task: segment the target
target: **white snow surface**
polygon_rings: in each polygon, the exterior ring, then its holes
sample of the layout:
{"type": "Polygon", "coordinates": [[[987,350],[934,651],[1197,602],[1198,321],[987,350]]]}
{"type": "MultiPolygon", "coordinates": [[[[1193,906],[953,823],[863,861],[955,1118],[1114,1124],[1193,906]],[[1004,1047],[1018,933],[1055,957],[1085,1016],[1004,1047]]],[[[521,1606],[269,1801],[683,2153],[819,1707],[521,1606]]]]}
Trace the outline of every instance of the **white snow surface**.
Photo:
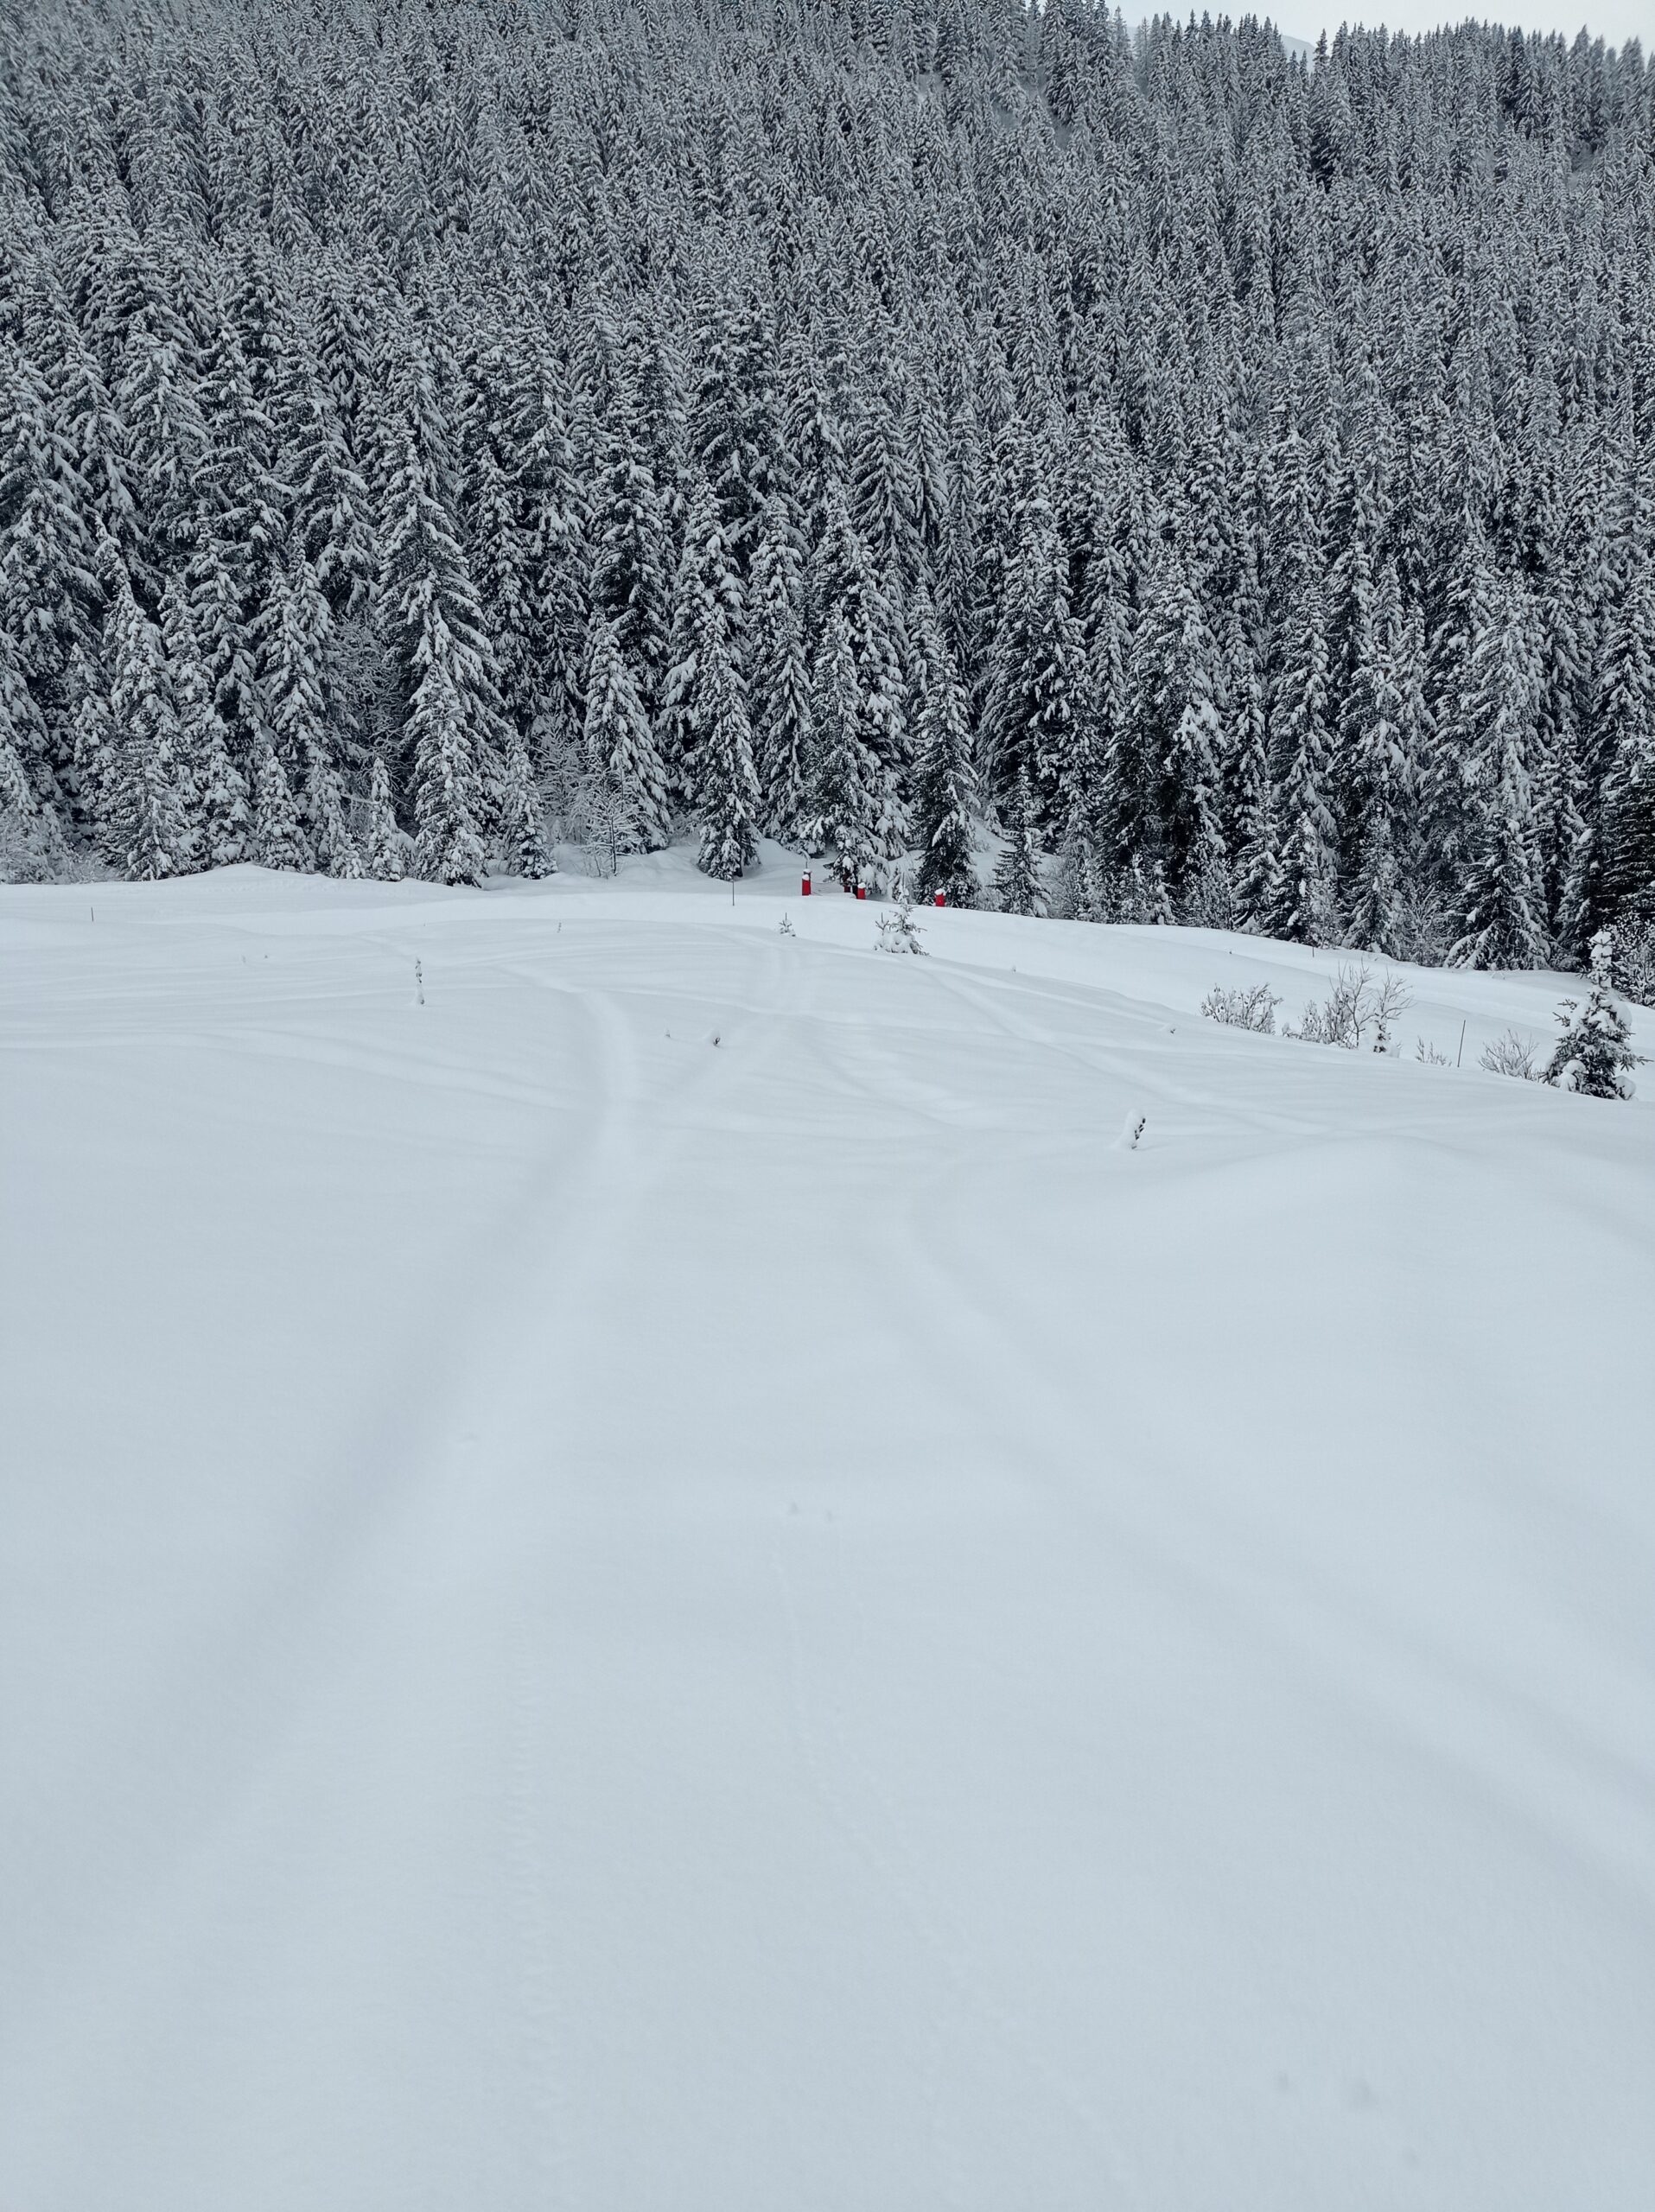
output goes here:
{"type": "Polygon", "coordinates": [[[733,899],[672,855],[621,874],[454,893],[227,874],[175,884],[0,892],[0,2202],[9,2212],[849,2212],[1645,2208],[1655,2155],[1655,1107],[1582,1100],[1478,1071],[1477,1050],[1509,1023],[1547,1037],[1563,977],[1419,973],[1395,1060],[1238,1033],[1198,1017],[1210,985],[1272,979],[1295,1014],[1337,958],[1239,937],[927,913],[925,960],[875,951],[876,906],[799,892],[796,865],[774,849],[733,899]]]}

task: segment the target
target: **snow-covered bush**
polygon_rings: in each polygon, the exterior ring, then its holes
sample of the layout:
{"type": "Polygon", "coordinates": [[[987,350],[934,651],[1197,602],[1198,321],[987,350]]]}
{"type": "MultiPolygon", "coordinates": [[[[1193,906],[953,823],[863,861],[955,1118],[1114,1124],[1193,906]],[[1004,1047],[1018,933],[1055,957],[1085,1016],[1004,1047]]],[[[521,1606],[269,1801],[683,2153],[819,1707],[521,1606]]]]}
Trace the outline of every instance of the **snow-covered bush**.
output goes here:
{"type": "Polygon", "coordinates": [[[1249,987],[1225,988],[1216,985],[1200,1005],[1203,1015],[1226,1025],[1237,1027],[1256,1033],[1274,1035],[1276,1008],[1283,1002],[1265,982],[1249,987]]]}
{"type": "Polygon", "coordinates": [[[1283,1027],[1283,1036],[1354,1051],[1361,1049],[1372,1036],[1372,1050],[1383,1054],[1392,1050],[1397,1021],[1412,1001],[1400,978],[1388,973],[1376,982],[1370,963],[1366,960],[1340,965],[1327,998],[1319,1005],[1309,1001],[1299,1027],[1283,1027]]]}
{"type": "Polygon", "coordinates": [[[1429,1044],[1422,1036],[1416,1039],[1416,1060],[1422,1064],[1435,1066],[1448,1066],[1450,1063],[1448,1056],[1437,1050],[1434,1044],[1429,1044]]]}
{"type": "Polygon", "coordinates": [[[1541,1046],[1537,1039],[1522,1038],[1515,1029],[1508,1028],[1501,1037],[1485,1047],[1480,1056],[1480,1065],[1488,1071],[1526,1081],[1540,1080],[1539,1056],[1541,1046]]]}

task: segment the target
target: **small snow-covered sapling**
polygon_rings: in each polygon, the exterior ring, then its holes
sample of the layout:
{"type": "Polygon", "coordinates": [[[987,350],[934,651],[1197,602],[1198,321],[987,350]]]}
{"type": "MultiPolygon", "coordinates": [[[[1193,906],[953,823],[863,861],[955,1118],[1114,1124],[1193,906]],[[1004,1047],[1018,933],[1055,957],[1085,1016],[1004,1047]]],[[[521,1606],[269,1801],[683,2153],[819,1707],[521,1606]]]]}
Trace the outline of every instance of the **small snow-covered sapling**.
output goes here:
{"type": "Polygon", "coordinates": [[[913,919],[913,907],[911,900],[904,897],[900,899],[893,912],[878,921],[876,927],[880,949],[894,954],[904,953],[924,956],[925,949],[920,941],[923,932],[913,919]]]}
{"type": "Polygon", "coordinates": [[[1591,942],[1591,989],[1583,1007],[1574,999],[1564,1001],[1556,1012],[1562,1031],[1543,1076],[1547,1084],[1585,1096],[1629,1100],[1636,1094],[1631,1071],[1646,1058],[1632,1048],[1629,1027],[1614,1001],[1610,976],[1614,943],[1612,932],[1604,929],[1591,942]]]}

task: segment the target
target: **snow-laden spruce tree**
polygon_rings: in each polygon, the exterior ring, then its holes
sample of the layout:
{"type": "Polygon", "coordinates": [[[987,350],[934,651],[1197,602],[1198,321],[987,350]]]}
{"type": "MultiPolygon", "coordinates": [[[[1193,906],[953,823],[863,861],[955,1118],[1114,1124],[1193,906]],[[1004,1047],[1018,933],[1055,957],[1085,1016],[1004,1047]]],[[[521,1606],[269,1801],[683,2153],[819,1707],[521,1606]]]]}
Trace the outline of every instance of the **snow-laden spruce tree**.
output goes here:
{"type": "Polygon", "coordinates": [[[130,327],[115,400],[126,431],[126,455],[143,522],[132,569],[148,605],[154,606],[166,573],[187,556],[193,533],[191,521],[196,485],[205,469],[210,442],[194,378],[190,374],[165,315],[150,305],[130,327]]]}
{"type": "Polygon", "coordinates": [[[1065,766],[1073,756],[1079,736],[1091,720],[1090,670],[1081,625],[1072,611],[1068,554],[1051,507],[1041,499],[1027,505],[1020,521],[1020,541],[1007,598],[990,657],[980,735],[994,786],[1009,794],[1021,768],[1027,770],[1032,791],[1048,810],[1057,809],[1065,766]]]}
{"type": "Polygon", "coordinates": [[[1595,726],[1603,767],[1591,896],[1587,918],[1615,921],[1642,906],[1655,910],[1655,458],[1644,463],[1652,478],[1647,519],[1629,526],[1622,540],[1627,568],[1607,632],[1595,702],[1595,726]]]}
{"type": "Polygon", "coordinates": [[[1328,787],[1331,745],[1326,639],[1321,589],[1312,585],[1290,611],[1284,654],[1271,697],[1271,743],[1282,767],[1278,809],[1280,877],[1279,901],[1269,924],[1275,934],[1314,945],[1334,943],[1338,936],[1335,823],[1328,787]]]}
{"type": "Polygon", "coordinates": [[[1345,792],[1350,885],[1349,932],[1351,942],[1371,950],[1395,951],[1403,872],[1397,839],[1401,810],[1414,784],[1419,734],[1417,688],[1411,679],[1411,642],[1407,634],[1395,561],[1386,561],[1373,594],[1358,594],[1351,621],[1349,683],[1340,721],[1340,762],[1345,792]]]}
{"type": "Polygon", "coordinates": [[[586,671],[583,746],[588,771],[608,779],[622,797],[646,850],[661,849],[668,842],[672,824],[667,772],[635,683],[613,625],[601,606],[594,607],[590,620],[586,671]]]}
{"type": "Polygon", "coordinates": [[[741,876],[755,859],[760,794],[753,762],[750,726],[739,676],[721,631],[716,626],[703,639],[697,683],[704,703],[700,737],[694,761],[696,813],[702,829],[697,863],[703,872],[725,881],[741,876]]]}
{"type": "Polygon", "coordinates": [[[862,739],[859,680],[850,631],[843,610],[836,607],[830,615],[815,669],[812,711],[817,738],[814,785],[805,834],[808,850],[831,853],[841,880],[850,886],[868,879],[881,860],[881,766],[862,739]]]}
{"type": "Polygon", "coordinates": [[[475,695],[468,681],[473,667],[464,646],[449,627],[442,607],[433,595],[423,607],[413,664],[414,687],[406,727],[412,747],[416,862],[422,877],[450,885],[480,882],[487,862],[483,831],[485,798],[480,763],[475,695]]]}
{"type": "Polygon", "coordinates": [[[365,855],[366,873],[376,880],[391,882],[401,880],[404,874],[404,840],[397,824],[388,770],[382,754],[376,751],[372,760],[367,796],[365,855]]]}
{"type": "MultiPolygon", "coordinates": [[[[100,637],[90,652],[77,646],[72,656],[67,681],[73,690],[73,704],[68,779],[75,793],[80,817],[94,829],[99,851],[104,851],[104,831],[117,787],[115,728],[109,703],[108,648],[112,643],[112,625],[106,613],[100,637]]],[[[32,711],[32,702],[18,683],[22,707],[32,711]]],[[[16,707],[11,718],[14,730],[20,726],[16,707]]],[[[6,653],[0,648],[0,671],[5,666],[6,653]]]]}
{"type": "Polygon", "coordinates": [[[608,386],[593,497],[591,603],[608,619],[646,712],[655,712],[666,672],[672,590],[670,541],[661,492],[650,457],[648,440],[640,413],[636,370],[617,333],[607,362],[608,386]]]}
{"type": "Polygon", "coordinates": [[[509,873],[528,880],[537,880],[554,872],[544,843],[542,805],[525,741],[515,727],[508,728],[498,802],[499,836],[502,855],[509,873]]]}
{"type": "Polygon", "coordinates": [[[0,631],[0,810],[24,817],[33,817],[38,810],[25,763],[27,754],[35,750],[35,729],[39,719],[17,665],[11,637],[0,631]]]}
{"type": "Polygon", "coordinates": [[[1461,932],[1449,955],[1454,965],[1534,968],[1545,956],[1546,938],[1528,758],[1535,740],[1537,677],[1529,606],[1515,585],[1492,590],[1479,608],[1469,672],[1471,692],[1464,720],[1470,752],[1465,764],[1467,856],[1460,906],[1461,932]]]}
{"type": "Polygon", "coordinates": [[[160,633],[138,606],[124,563],[108,570],[111,683],[107,704],[112,753],[104,789],[105,856],[124,874],[137,880],[159,880],[188,871],[194,858],[188,791],[182,779],[177,720],[160,633]]]}
{"type": "Polygon", "coordinates": [[[755,761],[768,833],[786,842],[799,839],[808,819],[813,765],[813,737],[809,676],[801,625],[802,569],[792,523],[780,496],[771,494],[760,512],[748,600],[749,696],[755,761]]]}
{"type": "Polygon", "coordinates": [[[738,566],[744,565],[754,542],[761,505],[773,486],[776,467],[775,332],[772,306],[766,290],[751,284],[740,265],[731,261],[716,269],[712,296],[694,334],[695,391],[687,436],[696,467],[711,490],[724,540],[738,566]]]}
{"type": "Polygon", "coordinates": [[[1001,815],[1004,842],[994,879],[1002,912],[1031,916],[1045,911],[1040,870],[1040,844],[1031,782],[1026,768],[1022,768],[1001,815]]]}
{"type": "Polygon", "coordinates": [[[277,480],[292,489],[294,529],[335,623],[364,613],[372,601],[379,562],[369,492],[350,448],[337,404],[319,372],[302,359],[294,401],[296,418],[277,462],[277,480]]]}
{"type": "Polygon", "coordinates": [[[334,764],[323,666],[329,621],[327,604],[303,549],[295,543],[276,581],[264,642],[263,674],[275,750],[290,774],[298,777],[306,846],[319,873],[349,879],[361,875],[362,864],[348,825],[340,776],[334,764]]]}
{"type": "Polygon", "coordinates": [[[829,486],[823,534],[811,561],[811,596],[820,641],[812,687],[818,687],[824,652],[831,661],[839,649],[828,642],[836,618],[844,625],[855,672],[855,730],[861,759],[857,779],[868,803],[868,817],[859,835],[872,863],[894,859],[906,843],[908,824],[901,785],[908,749],[899,626],[895,609],[850,512],[842,486],[829,486]]]}
{"type": "Polygon", "coordinates": [[[590,489],[581,471],[550,350],[537,346],[519,378],[514,407],[519,491],[525,518],[528,627],[525,673],[535,690],[531,725],[568,734],[582,726],[593,562],[589,509],[590,489]]]}
{"type": "Polygon", "coordinates": [[[275,870],[307,874],[315,868],[315,858],[301,822],[291,785],[272,732],[266,727],[255,741],[251,775],[251,827],[246,856],[257,864],[275,870]]]}
{"type": "Polygon", "coordinates": [[[1646,1057],[1633,1050],[1628,1027],[1615,1001],[1610,978],[1614,944],[1613,931],[1605,928],[1592,940],[1590,989],[1584,1003],[1567,999],[1557,1012],[1562,1031],[1543,1077],[1547,1083],[1590,1097],[1629,1099],[1635,1094],[1632,1071],[1646,1057]]]}
{"type": "MultiPolygon", "coordinates": [[[[54,410],[45,375],[9,334],[0,340],[0,628],[9,641],[13,664],[37,707],[54,715],[62,699],[61,683],[75,649],[89,644],[99,596],[92,533],[92,512],[90,490],[79,471],[65,424],[54,410]]],[[[40,745],[31,741],[29,751],[39,757],[48,732],[42,726],[40,745]]]]}
{"type": "Polygon", "coordinates": [[[484,868],[489,785],[498,754],[501,721],[489,635],[443,491],[447,463],[441,448],[438,408],[429,357],[417,349],[409,358],[394,428],[382,541],[381,594],[401,658],[406,709],[404,736],[412,756],[417,864],[422,875],[448,884],[478,881],[484,868]]]}
{"type": "Polygon", "coordinates": [[[846,457],[851,518],[888,596],[894,602],[919,567],[918,526],[920,489],[914,460],[899,410],[898,397],[887,381],[886,368],[896,350],[896,334],[888,318],[877,315],[870,319],[859,351],[858,404],[850,425],[846,457]]]}
{"type": "Polygon", "coordinates": [[[1147,599],[1130,656],[1125,720],[1111,778],[1109,808],[1120,858],[1158,859],[1174,889],[1224,864],[1220,818],[1223,734],[1219,703],[1223,690],[1222,660],[1192,580],[1190,544],[1181,536],[1158,548],[1146,587],[1147,599]]]}
{"type": "Polygon", "coordinates": [[[914,832],[920,851],[916,885],[923,898],[942,893],[951,905],[971,906],[978,894],[973,853],[973,827],[977,787],[966,704],[946,643],[928,599],[922,601],[918,628],[920,696],[919,704],[915,779],[914,832]]]}
{"type": "Polygon", "coordinates": [[[697,753],[710,727],[712,707],[709,657],[721,652],[728,656],[743,623],[743,598],[732,548],[711,487],[703,478],[692,489],[685,521],[684,547],[674,586],[672,620],[665,673],[660,688],[658,732],[661,755],[678,790],[692,796],[697,785],[697,753]]]}
{"type": "MultiPolygon", "coordinates": [[[[535,614],[530,566],[531,543],[516,473],[510,423],[506,418],[507,372],[501,348],[493,345],[469,364],[459,431],[468,496],[465,515],[467,558],[493,647],[494,678],[502,711],[502,725],[526,731],[534,718],[538,686],[532,660],[535,614]]],[[[506,773],[503,736],[501,773],[506,773]]]]}
{"type": "Polygon", "coordinates": [[[246,782],[230,756],[228,733],[215,702],[207,669],[194,628],[185,575],[176,570],[169,576],[162,599],[161,627],[178,728],[179,752],[184,777],[191,794],[196,864],[207,869],[230,866],[245,858],[250,830],[246,782]]]}

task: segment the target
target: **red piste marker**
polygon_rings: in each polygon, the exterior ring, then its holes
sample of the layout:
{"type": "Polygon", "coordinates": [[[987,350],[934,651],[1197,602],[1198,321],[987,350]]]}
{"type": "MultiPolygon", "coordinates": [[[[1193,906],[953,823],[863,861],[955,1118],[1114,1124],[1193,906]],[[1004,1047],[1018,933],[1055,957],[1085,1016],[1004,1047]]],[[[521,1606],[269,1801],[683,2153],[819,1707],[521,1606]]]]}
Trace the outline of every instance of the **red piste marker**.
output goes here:
{"type": "Polygon", "coordinates": [[[933,906],[939,908],[945,906],[945,892],[939,889],[933,894],[933,906]]]}
{"type": "Polygon", "coordinates": [[[801,885],[801,896],[809,897],[812,893],[812,876],[809,869],[803,872],[801,885]]]}

